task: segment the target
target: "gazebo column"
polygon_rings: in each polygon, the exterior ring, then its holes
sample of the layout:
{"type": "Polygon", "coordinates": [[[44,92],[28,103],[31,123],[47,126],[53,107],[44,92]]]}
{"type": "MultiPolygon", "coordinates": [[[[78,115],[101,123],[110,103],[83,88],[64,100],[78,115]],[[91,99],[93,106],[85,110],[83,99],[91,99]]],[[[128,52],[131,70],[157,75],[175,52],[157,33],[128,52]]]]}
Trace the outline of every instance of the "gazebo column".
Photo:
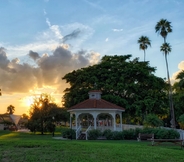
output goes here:
{"type": "Polygon", "coordinates": [[[116,116],[115,118],[116,113],[115,112],[113,113],[108,113],[112,115],[113,119],[113,126],[115,132],[116,130],[116,116]]]}
{"type": "Polygon", "coordinates": [[[97,116],[96,112],[94,113],[92,113],[92,115],[94,119],[94,128],[96,131],[96,120],[97,122],[96,118],[97,120],[97,116]]]}
{"type": "Polygon", "coordinates": [[[72,128],[72,115],[74,114],[70,113],[70,128],[72,128]]]}
{"type": "Polygon", "coordinates": [[[120,115],[120,128],[121,126],[120,130],[122,131],[122,113],[118,114],[120,115]]]}
{"type": "Polygon", "coordinates": [[[78,127],[78,118],[79,114],[77,113],[75,113],[75,119],[76,131],[78,127]]]}
{"type": "Polygon", "coordinates": [[[114,123],[114,131],[116,131],[116,120],[115,113],[113,113],[114,123]]]}

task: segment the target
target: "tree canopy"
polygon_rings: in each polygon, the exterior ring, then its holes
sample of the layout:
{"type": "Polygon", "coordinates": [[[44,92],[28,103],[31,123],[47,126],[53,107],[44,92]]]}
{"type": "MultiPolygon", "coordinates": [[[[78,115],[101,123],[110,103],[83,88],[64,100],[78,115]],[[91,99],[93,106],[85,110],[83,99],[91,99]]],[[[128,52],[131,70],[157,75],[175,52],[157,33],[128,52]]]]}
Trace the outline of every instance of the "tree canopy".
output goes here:
{"type": "Polygon", "coordinates": [[[15,111],[15,107],[13,105],[9,105],[7,108],[7,113],[9,114],[13,114],[15,111]]]}
{"type": "Polygon", "coordinates": [[[68,118],[69,114],[65,111],[67,110],[60,108],[54,103],[52,98],[50,95],[46,94],[41,94],[39,98],[36,98],[35,97],[34,102],[31,106],[29,114],[30,116],[28,123],[28,128],[33,132],[39,131],[42,135],[45,132],[54,132],[55,127],[54,122],[59,121],[68,121],[69,117],[68,118]]]}
{"type": "Polygon", "coordinates": [[[168,115],[168,105],[166,93],[168,86],[163,79],[158,77],[154,75],[155,68],[149,66],[148,62],[139,62],[138,58],[131,60],[131,55],[126,55],[120,56],[114,55],[116,56],[104,56],[99,64],[75,70],[65,75],[62,79],[66,80],[66,82],[70,84],[70,88],[66,88],[64,92],[65,92],[63,99],[65,101],[64,105],[68,108],[88,98],[88,93],[90,90],[97,89],[102,91],[102,98],[108,101],[123,107],[126,109],[125,117],[127,122],[142,123],[146,114],[150,113],[154,113],[160,116],[168,115]]]}

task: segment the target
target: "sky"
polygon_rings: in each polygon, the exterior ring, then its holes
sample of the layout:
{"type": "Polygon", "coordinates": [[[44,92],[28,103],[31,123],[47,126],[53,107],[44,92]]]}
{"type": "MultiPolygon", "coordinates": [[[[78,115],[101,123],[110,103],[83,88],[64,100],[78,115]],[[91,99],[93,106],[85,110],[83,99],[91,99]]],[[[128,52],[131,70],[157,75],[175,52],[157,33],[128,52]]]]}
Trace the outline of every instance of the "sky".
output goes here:
{"type": "Polygon", "coordinates": [[[2,96],[0,96],[0,114],[5,113],[8,106],[12,104],[15,108],[15,114],[20,115],[29,112],[30,105],[33,101],[33,98],[38,96],[42,93],[47,93],[54,97],[57,104],[62,107],[61,99],[63,94],[63,90],[69,86],[65,81],[61,79],[65,74],[77,69],[98,63],[104,55],[122,55],[131,54],[133,59],[138,57],[140,62],[144,60],[143,51],[139,50],[139,46],[137,42],[140,36],[147,36],[151,41],[151,46],[146,51],[146,59],[149,63],[149,65],[157,69],[155,75],[163,78],[167,78],[166,68],[164,54],[159,50],[163,42],[163,38],[155,32],[155,26],[158,21],[163,18],[171,22],[173,32],[168,34],[167,42],[171,44],[172,50],[168,58],[170,76],[173,82],[177,74],[184,69],[184,36],[183,27],[184,21],[183,17],[184,13],[184,0],[31,0],[27,1],[23,0],[0,0],[0,25],[0,87],[2,90],[2,96]]]}

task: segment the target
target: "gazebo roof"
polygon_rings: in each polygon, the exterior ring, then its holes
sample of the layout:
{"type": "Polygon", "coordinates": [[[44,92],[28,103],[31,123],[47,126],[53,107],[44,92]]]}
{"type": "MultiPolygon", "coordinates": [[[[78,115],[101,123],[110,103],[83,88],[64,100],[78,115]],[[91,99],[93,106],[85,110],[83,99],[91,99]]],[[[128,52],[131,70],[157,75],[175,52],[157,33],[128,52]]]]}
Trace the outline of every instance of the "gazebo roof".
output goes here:
{"type": "Polygon", "coordinates": [[[116,105],[103,99],[101,99],[101,93],[103,93],[99,90],[93,90],[88,93],[89,95],[89,99],[88,99],[73,106],[68,109],[71,110],[81,109],[79,110],[86,109],[84,110],[89,109],[97,110],[101,109],[100,110],[104,109],[105,110],[109,109],[114,110],[119,110],[124,111],[126,110],[122,107],[116,105]]]}
{"type": "Polygon", "coordinates": [[[69,110],[78,109],[116,109],[125,111],[125,108],[118,106],[103,99],[88,99],[75,105],[69,108],[69,110]]]}

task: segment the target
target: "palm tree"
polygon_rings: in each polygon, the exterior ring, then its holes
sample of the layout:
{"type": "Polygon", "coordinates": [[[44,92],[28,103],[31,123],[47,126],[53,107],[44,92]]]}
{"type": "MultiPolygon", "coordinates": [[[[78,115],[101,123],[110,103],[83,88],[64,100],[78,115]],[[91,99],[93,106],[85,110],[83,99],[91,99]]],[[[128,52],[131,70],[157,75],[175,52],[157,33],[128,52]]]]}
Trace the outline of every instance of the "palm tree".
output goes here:
{"type": "Polygon", "coordinates": [[[162,19],[158,22],[157,23],[155,27],[155,31],[159,34],[164,38],[164,43],[166,43],[166,38],[169,32],[170,34],[172,31],[172,29],[171,22],[167,21],[167,19],[162,19]]]}
{"type": "Polygon", "coordinates": [[[160,46],[160,51],[164,53],[166,64],[167,74],[169,85],[170,83],[169,71],[168,66],[167,56],[171,51],[171,47],[169,43],[163,43],[161,47],[160,46]]]}
{"type": "Polygon", "coordinates": [[[12,105],[9,105],[7,108],[7,113],[12,114],[14,113],[15,109],[16,108],[12,105]]]}
{"type": "Polygon", "coordinates": [[[146,52],[145,51],[148,47],[149,45],[151,48],[151,42],[147,36],[142,36],[138,39],[139,49],[144,51],[144,63],[145,61],[146,52]]]}
{"type": "Polygon", "coordinates": [[[170,80],[169,71],[168,65],[167,56],[171,51],[171,47],[169,43],[162,43],[164,44],[160,47],[160,51],[164,53],[166,64],[167,74],[169,86],[169,101],[170,105],[171,117],[171,127],[175,128],[175,120],[174,109],[173,102],[172,93],[172,89],[170,80]]]}

